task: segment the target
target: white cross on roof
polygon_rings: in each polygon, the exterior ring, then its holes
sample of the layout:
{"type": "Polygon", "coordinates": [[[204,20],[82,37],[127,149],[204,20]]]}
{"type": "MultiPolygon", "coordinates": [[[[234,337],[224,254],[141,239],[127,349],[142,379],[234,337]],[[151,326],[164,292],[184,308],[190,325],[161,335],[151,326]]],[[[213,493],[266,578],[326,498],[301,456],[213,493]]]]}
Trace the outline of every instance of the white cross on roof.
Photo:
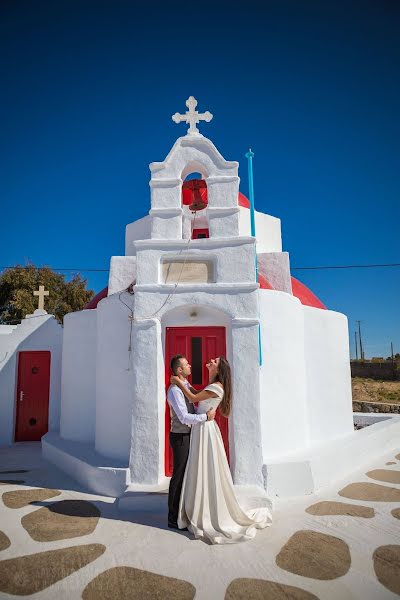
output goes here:
{"type": "Polygon", "coordinates": [[[200,113],[194,109],[197,107],[197,100],[191,95],[186,102],[186,106],[190,109],[183,116],[177,112],[172,116],[172,120],[176,123],[185,122],[189,124],[188,135],[201,135],[196,125],[200,120],[204,120],[208,122],[212,120],[213,116],[208,110],[204,113],[200,113]]]}

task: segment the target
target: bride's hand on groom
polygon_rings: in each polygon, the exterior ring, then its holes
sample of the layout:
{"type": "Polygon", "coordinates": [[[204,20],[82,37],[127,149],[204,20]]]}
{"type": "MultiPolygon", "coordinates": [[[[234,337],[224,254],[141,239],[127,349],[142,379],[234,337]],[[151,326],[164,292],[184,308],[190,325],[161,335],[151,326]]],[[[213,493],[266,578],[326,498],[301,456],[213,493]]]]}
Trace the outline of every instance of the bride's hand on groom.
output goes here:
{"type": "Polygon", "coordinates": [[[174,375],[173,374],[170,378],[170,384],[173,385],[177,385],[179,381],[179,377],[174,375]]]}
{"type": "Polygon", "coordinates": [[[211,409],[206,413],[207,415],[207,420],[210,421],[215,419],[216,413],[216,409],[214,408],[212,409],[211,409]]]}

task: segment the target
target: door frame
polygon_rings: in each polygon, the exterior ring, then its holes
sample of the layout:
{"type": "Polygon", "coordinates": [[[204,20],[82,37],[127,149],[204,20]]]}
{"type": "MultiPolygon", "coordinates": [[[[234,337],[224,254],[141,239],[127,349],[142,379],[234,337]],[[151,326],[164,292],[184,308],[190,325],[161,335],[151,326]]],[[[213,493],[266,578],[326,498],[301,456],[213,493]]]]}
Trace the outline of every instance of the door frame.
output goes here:
{"type": "Polygon", "coordinates": [[[30,441],[28,440],[21,440],[17,439],[18,435],[18,421],[20,414],[19,402],[21,390],[20,388],[21,384],[21,370],[24,362],[21,359],[21,355],[26,354],[37,354],[48,355],[49,363],[48,361],[49,370],[47,394],[47,427],[46,431],[43,435],[48,432],[50,409],[50,395],[51,373],[51,363],[52,359],[50,350],[20,350],[17,354],[16,376],[15,395],[15,422],[13,430],[14,443],[22,441],[30,441]]]}
{"type": "MultiPolygon", "coordinates": [[[[186,325],[182,326],[167,326],[165,329],[165,350],[164,354],[165,372],[165,396],[169,387],[170,371],[169,358],[170,354],[169,350],[170,338],[168,334],[169,329],[178,330],[183,334],[185,334],[185,330],[189,333],[198,330],[210,330],[220,330],[224,332],[223,338],[224,346],[224,352],[220,352],[226,356],[227,340],[227,327],[224,325],[186,325]]],[[[165,404],[165,431],[164,454],[164,473],[168,478],[167,472],[170,472],[170,450],[168,433],[170,425],[170,416],[169,405],[166,399],[165,404]]],[[[221,416],[222,419],[226,419],[226,423],[224,429],[227,429],[224,432],[226,440],[226,450],[228,461],[229,463],[229,432],[228,419],[221,416]]],[[[199,388],[202,386],[193,385],[193,387],[199,388]]]]}

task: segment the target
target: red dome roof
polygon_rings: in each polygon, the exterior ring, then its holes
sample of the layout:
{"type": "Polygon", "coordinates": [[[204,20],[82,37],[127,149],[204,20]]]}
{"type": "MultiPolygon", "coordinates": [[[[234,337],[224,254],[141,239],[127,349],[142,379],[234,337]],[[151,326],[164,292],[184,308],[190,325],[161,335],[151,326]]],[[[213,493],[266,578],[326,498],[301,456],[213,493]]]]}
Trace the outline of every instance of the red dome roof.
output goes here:
{"type": "MultiPolygon", "coordinates": [[[[189,205],[193,202],[194,198],[194,188],[196,187],[198,190],[202,199],[207,206],[208,202],[208,194],[206,180],[196,179],[184,181],[182,188],[182,201],[184,205],[189,205]]],[[[246,196],[239,191],[238,200],[239,206],[250,208],[250,203],[246,196]]]]}
{"type": "Polygon", "coordinates": [[[91,299],[84,307],[84,309],[96,309],[99,302],[108,295],[108,286],[107,286],[91,299]]]}
{"type": "Polygon", "coordinates": [[[272,290],[274,289],[267,279],[261,274],[259,272],[258,276],[258,280],[261,289],[268,289],[272,290]]]}
{"type": "MultiPolygon", "coordinates": [[[[292,289],[293,296],[297,297],[303,305],[314,307],[322,309],[326,309],[326,307],[312,291],[306,286],[301,282],[293,277],[291,277],[292,289]]],[[[267,289],[272,290],[274,289],[266,277],[259,273],[258,278],[259,283],[261,289],[267,289]]]]}
{"type": "Polygon", "coordinates": [[[292,285],[292,289],[293,295],[300,299],[301,303],[304,305],[318,308],[323,309],[327,308],[311,290],[301,282],[295,278],[291,276],[292,285]]]}

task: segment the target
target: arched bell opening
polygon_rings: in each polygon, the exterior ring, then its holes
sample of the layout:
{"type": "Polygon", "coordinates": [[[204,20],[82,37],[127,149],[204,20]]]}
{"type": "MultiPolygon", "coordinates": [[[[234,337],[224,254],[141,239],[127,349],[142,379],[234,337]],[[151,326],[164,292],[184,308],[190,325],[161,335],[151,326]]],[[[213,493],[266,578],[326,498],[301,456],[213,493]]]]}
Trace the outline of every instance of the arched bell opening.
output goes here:
{"type": "Polygon", "coordinates": [[[182,185],[182,207],[184,212],[183,229],[183,237],[187,239],[200,239],[209,237],[209,226],[207,212],[208,201],[207,184],[205,179],[201,172],[193,171],[186,175],[182,185]]]}

